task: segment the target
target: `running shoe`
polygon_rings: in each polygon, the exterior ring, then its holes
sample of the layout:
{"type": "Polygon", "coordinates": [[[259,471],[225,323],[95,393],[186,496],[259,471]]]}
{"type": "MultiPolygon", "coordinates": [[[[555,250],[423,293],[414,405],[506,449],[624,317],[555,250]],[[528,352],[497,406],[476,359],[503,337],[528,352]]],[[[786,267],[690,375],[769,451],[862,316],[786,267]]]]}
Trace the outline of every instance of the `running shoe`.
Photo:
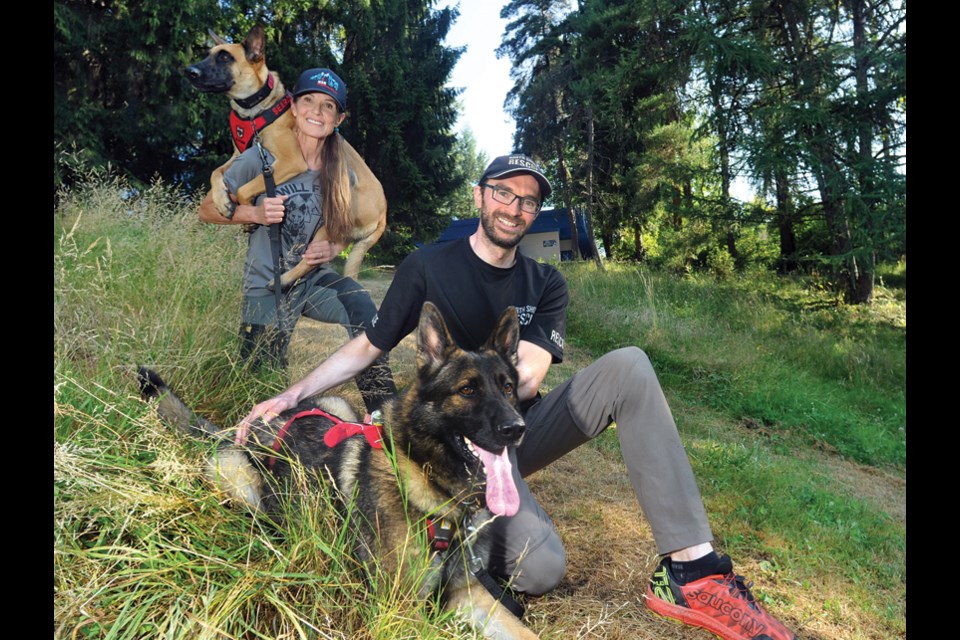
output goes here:
{"type": "Polygon", "coordinates": [[[671,572],[669,560],[665,558],[656,569],[648,587],[647,604],[653,611],[663,616],[705,629],[726,640],[796,640],[796,636],[781,623],[763,610],[755,600],[750,590],[752,583],[746,583],[743,577],[733,573],[732,560],[724,554],[718,567],[718,573],[682,585],[678,584],[671,572]]]}

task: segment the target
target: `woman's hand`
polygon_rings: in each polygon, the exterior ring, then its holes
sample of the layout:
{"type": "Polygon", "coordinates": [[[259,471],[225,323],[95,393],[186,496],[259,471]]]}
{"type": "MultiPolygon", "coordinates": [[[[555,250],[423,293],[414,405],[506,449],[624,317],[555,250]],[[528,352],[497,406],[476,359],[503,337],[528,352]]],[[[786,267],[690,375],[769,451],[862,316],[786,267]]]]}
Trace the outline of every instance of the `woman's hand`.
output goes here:
{"type": "Polygon", "coordinates": [[[330,262],[343,250],[344,245],[327,240],[313,240],[306,248],[303,254],[304,259],[308,265],[314,266],[330,262]]]}
{"type": "Polygon", "coordinates": [[[281,195],[273,197],[264,197],[257,207],[257,212],[260,219],[258,224],[267,225],[278,224],[282,222],[284,218],[285,210],[284,203],[288,196],[281,195]]]}

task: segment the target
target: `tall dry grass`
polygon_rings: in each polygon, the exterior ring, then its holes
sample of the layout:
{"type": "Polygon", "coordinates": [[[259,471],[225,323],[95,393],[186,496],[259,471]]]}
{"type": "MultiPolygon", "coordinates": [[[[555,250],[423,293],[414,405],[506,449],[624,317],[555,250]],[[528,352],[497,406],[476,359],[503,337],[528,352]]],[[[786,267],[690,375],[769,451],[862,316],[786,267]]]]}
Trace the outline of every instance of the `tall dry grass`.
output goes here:
{"type": "Polygon", "coordinates": [[[97,175],[84,185],[59,195],[55,213],[54,290],[54,636],[65,638],[330,638],[369,639],[465,637],[461,625],[421,600],[408,584],[367,581],[351,559],[350,545],[323,492],[300,504],[282,526],[225,504],[200,476],[210,444],[184,441],[161,423],[136,396],[134,364],[153,364],[201,412],[222,424],[232,424],[252,403],[277,391],[284,382],[279,376],[253,377],[236,360],[240,297],[239,278],[245,248],[243,235],[197,221],[197,202],[160,183],[136,194],[120,180],[97,175]]]}

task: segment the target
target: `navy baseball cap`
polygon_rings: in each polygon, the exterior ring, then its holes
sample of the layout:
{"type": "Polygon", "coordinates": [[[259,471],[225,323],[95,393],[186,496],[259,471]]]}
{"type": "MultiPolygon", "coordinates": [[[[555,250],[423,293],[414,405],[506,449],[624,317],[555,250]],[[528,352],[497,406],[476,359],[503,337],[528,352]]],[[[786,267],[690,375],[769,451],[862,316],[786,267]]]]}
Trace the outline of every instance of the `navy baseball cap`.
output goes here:
{"type": "Polygon", "coordinates": [[[346,111],[347,86],[339,76],[331,70],[326,68],[313,68],[305,71],[301,74],[292,93],[294,98],[307,93],[318,92],[331,96],[337,103],[341,111],[346,111]]]}
{"type": "Polygon", "coordinates": [[[541,195],[541,201],[545,201],[552,192],[552,188],[541,167],[531,158],[523,154],[512,154],[498,157],[492,161],[481,177],[478,183],[483,183],[490,178],[505,178],[520,174],[530,174],[536,179],[540,187],[541,195]]]}

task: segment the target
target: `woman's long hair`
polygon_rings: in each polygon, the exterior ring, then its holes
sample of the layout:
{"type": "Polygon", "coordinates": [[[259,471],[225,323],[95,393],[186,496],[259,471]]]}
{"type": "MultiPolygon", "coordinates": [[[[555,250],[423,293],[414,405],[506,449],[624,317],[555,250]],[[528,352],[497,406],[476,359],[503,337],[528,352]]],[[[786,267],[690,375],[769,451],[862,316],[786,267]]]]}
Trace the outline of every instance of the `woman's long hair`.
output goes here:
{"type": "Polygon", "coordinates": [[[351,239],[350,234],[352,229],[351,216],[351,188],[349,174],[342,147],[343,137],[336,131],[328,137],[323,145],[320,183],[322,198],[322,215],[329,239],[346,245],[351,239]]]}

